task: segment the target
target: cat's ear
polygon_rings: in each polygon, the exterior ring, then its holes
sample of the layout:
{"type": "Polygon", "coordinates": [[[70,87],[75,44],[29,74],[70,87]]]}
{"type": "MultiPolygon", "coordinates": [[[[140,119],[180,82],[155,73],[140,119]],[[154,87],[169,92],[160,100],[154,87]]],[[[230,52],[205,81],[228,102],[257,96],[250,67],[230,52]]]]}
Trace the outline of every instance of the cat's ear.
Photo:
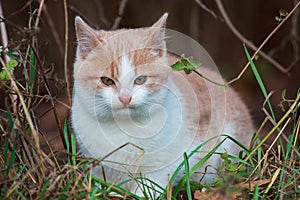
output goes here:
{"type": "Polygon", "coordinates": [[[86,23],[78,16],[75,19],[75,27],[78,46],[77,47],[77,56],[78,56],[82,59],[83,59],[97,46],[101,43],[101,41],[97,36],[95,30],[92,28],[86,23]]]}
{"type": "Polygon", "coordinates": [[[166,43],[165,38],[166,40],[166,33],[165,35],[166,29],[166,22],[168,15],[168,13],[165,13],[161,18],[150,27],[150,34],[148,34],[148,38],[150,38],[150,41],[153,48],[152,48],[154,53],[160,55],[160,56],[164,56],[166,52],[166,43]]]}
{"type": "Polygon", "coordinates": [[[151,26],[154,28],[158,28],[165,29],[166,25],[166,21],[168,17],[168,13],[164,13],[157,22],[156,22],[151,26]]]}

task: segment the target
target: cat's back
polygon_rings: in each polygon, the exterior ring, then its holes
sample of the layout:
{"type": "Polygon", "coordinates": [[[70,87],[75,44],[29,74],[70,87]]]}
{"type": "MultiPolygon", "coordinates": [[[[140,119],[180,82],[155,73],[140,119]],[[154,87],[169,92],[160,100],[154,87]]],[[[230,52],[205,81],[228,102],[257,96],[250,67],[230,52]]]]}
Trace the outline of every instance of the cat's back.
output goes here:
{"type": "MultiPolygon", "coordinates": [[[[227,134],[232,136],[246,146],[248,145],[254,130],[252,120],[248,109],[238,94],[230,87],[221,86],[212,82],[214,81],[218,83],[225,83],[220,74],[206,66],[202,66],[196,70],[203,76],[200,76],[194,72],[187,75],[183,71],[179,72],[172,72],[171,79],[177,86],[182,93],[186,93],[189,89],[197,98],[197,103],[194,99],[189,97],[189,95],[183,95],[181,101],[183,102],[183,106],[188,107],[196,108],[191,105],[197,105],[198,112],[193,112],[193,110],[189,110],[189,118],[199,122],[199,133],[204,141],[218,134],[227,134]],[[182,84],[181,78],[187,80],[188,84],[182,84]],[[201,116],[196,116],[192,113],[199,113],[201,116]]],[[[168,56],[170,65],[171,65],[181,59],[173,54],[168,56]]],[[[231,147],[234,149],[238,147],[231,147]]]]}

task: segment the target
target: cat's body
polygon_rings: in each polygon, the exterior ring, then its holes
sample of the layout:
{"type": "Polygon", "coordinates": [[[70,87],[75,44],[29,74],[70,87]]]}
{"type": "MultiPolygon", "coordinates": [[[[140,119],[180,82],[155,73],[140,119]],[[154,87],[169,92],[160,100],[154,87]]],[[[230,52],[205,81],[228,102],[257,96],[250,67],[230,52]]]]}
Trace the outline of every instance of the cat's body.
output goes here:
{"type": "MultiPolygon", "coordinates": [[[[72,110],[72,123],[83,155],[96,158],[102,158],[126,143],[130,143],[107,157],[104,162],[106,179],[111,182],[120,182],[128,178],[128,174],[135,175],[141,173],[164,187],[168,181],[168,175],[171,175],[183,159],[183,152],[190,153],[199,145],[210,138],[225,133],[248,145],[253,128],[248,110],[235,92],[230,88],[225,89],[207,81],[193,73],[189,75],[171,70],[170,65],[177,61],[178,57],[166,53],[166,48],[164,40],[164,27],[167,15],[165,15],[151,27],[140,29],[123,29],[115,32],[95,31],[89,27],[80,19],[76,18],[76,27],[78,43],[77,58],[74,67],[74,94],[72,110]]],[[[240,149],[235,145],[227,141],[219,149],[236,155],[240,149]]],[[[200,69],[201,73],[213,79],[218,79],[218,74],[210,69],[204,67],[200,69]]],[[[223,137],[218,137],[203,147],[200,151],[210,151],[223,137]]],[[[191,167],[206,154],[199,152],[190,158],[189,162],[191,167]]],[[[209,160],[208,164],[216,167],[221,159],[216,156],[209,160]]],[[[206,180],[212,177],[207,176],[206,180]]]]}

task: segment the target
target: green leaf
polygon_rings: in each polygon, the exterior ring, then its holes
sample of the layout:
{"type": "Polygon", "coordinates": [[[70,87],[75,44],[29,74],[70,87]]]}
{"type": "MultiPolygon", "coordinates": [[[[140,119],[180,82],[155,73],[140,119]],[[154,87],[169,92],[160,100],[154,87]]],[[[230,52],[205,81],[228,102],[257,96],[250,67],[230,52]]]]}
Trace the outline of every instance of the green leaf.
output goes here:
{"type": "Polygon", "coordinates": [[[5,70],[2,70],[0,73],[0,79],[3,81],[9,81],[10,80],[8,74],[9,73],[5,70]]]}
{"type": "Polygon", "coordinates": [[[221,158],[225,161],[228,161],[228,152],[226,150],[225,152],[221,154],[221,158]]]}
{"type": "Polygon", "coordinates": [[[224,184],[224,183],[223,179],[219,177],[214,177],[213,179],[212,186],[215,187],[222,187],[220,186],[224,184]]]}
{"type": "Polygon", "coordinates": [[[7,64],[7,67],[9,70],[13,70],[18,64],[18,62],[14,59],[10,60],[7,64]]]}
{"type": "Polygon", "coordinates": [[[195,70],[199,67],[200,67],[201,64],[200,63],[189,58],[183,58],[185,57],[181,58],[181,60],[177,61],[175,64],[171,65],[171,68],[176,71],[179,71],[184,70],[186,74],[192,73],[190,72],[194,70],[195,70]]]}
{"type": "Polygon", "coordinates": [[[178,71],[182,70],[186,67],[180,62],[182,61],[179,61],[177,62],[171,66],[173,70],[178,71]]]}
{"type": "Polygon", "coordinates": [[[279,16],[275,16],[275,20],[278,22],[282,21],[282,20],[279,16]]]}
{"type": "Polygon", "coordinates": [[[284,89],[281,94],[281,98],[284,99],[285,99],[286,95],[286,89],[284,89]]]}
{"type": "Polygon", "coordinates": [[[285,17],[289,14],[288,13],[286,10],[282,9],[280,9],[279,12],[280,17],[285,17]]]}
{"type": "Polygon", "coordinates": [[[20,56],[18,52],[19,51],[13,50],[8,50],[10,51],[5,51],[5,54],[10,58],[14,60],[20,60],[18,59],[20,56]]]}

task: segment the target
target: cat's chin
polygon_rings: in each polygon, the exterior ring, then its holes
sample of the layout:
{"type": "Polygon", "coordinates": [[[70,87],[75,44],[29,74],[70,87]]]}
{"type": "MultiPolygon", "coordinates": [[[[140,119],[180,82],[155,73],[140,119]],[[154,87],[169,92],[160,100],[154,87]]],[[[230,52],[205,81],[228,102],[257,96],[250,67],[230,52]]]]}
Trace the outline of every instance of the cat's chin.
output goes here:
{"type": "Polygon", "coordinates": [[[112,114],[114,118],[116,117],[120,118],[118,117],[127,117],[132,115],[134,114],[135,116],[137,112],[137,108],[134,106],[121,106],[119,107],[113,108],[112,110],[112,114]]]}
{"type": "MultiPolygon", "coordinates": [[[[130,105],[131,106],[116,107],[111,109],[112,118],[124,119],[128,119],[130,118],[132,119],[149,117],[150,112],[151,112],[149,107],[142,106],[138,106],[130,105]]],[[[154,111],[153,109],[152,111],[154,111]]]]}

